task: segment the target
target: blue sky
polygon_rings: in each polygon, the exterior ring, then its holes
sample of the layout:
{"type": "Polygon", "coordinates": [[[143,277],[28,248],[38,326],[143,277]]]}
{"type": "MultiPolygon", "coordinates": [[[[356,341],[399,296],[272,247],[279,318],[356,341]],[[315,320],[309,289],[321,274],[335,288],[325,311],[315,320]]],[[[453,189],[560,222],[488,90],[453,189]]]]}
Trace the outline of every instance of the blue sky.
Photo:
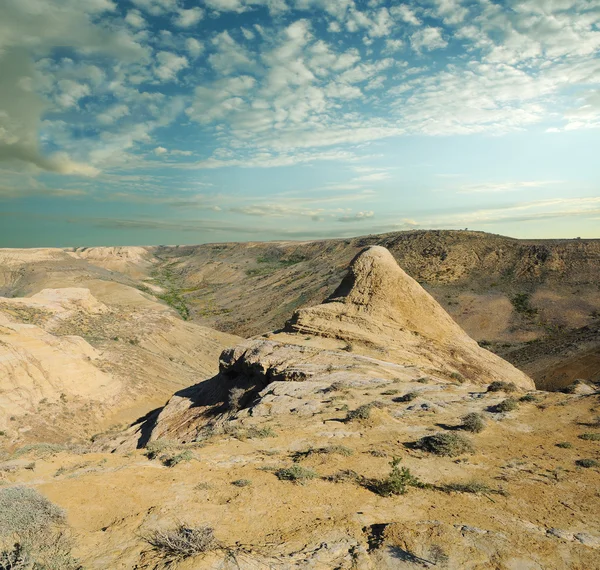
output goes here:
{"type": "Polygon", "coordinates": [[[0,4],[0,247],[183,243],[336,237],[421,228],[469,228],[519,237],[600,237],[600,0],[430,0],[414,2],[363,0],[3,0],[0,4]]]}

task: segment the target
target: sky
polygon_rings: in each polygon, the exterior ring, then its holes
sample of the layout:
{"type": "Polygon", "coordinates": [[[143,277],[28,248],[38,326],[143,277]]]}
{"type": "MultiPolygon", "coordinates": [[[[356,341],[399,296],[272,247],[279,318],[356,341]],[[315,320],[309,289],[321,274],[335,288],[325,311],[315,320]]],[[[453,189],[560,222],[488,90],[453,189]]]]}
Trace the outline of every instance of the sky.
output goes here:
{"type": "Polygon", "coordinates": [[[410,2],[387,0],[0,0],[0,247],[184,244],[232,241],[316,239],[418,229],[471,229],[524,238],[600,238],[600,0],[421,0],[410,2]]]}

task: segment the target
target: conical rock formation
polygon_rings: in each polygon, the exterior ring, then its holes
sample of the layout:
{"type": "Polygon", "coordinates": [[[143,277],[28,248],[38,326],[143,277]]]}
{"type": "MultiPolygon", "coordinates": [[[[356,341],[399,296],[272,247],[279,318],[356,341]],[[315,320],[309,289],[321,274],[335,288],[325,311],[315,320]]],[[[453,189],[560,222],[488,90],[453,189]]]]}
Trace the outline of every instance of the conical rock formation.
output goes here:
{"type": "Polygon", "coordinates": [[[510,381],[523,388],[532,389],[534,385],[531,379],[501,358],[478,346],[423,288],[400,268],[389,251],[381,246],[373,246],[360,253],[352,262],[349,273],[334,294],[321,305],[298,310],[287,324],[286,331],[303,335],[309,334],[345,341],[382,359],[398,363],[433,367],[447,373],[458,373],[475,383],[485,383],[496,380],[510,381]]]}

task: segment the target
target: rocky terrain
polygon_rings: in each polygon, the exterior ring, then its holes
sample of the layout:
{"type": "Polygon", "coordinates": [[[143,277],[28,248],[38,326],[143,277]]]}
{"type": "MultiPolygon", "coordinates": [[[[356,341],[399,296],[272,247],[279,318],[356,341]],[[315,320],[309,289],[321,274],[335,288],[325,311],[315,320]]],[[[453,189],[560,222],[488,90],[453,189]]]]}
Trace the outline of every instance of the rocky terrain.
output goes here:
{"type": "Polygon", "coordinates": [[[600,395],[597,382],[598,241],[530,243],[469,232],[416,232],[343,241],[74,250],[1,251],[0,353],[0,505],[43,505],[60,537],[48,548],[48,532],[26,535],[0,514],[0,569],[21,556],[21,542],[43,561],[60,559],[63,570],[79,568],[307,569],[600,569],[600,395]],[[510,355],[513,365],[486,348],[510,355]],[[434,247],[429,264],[423,246],[434,247]],[[305,286],[306,297],[292,297],[305,286]]]}

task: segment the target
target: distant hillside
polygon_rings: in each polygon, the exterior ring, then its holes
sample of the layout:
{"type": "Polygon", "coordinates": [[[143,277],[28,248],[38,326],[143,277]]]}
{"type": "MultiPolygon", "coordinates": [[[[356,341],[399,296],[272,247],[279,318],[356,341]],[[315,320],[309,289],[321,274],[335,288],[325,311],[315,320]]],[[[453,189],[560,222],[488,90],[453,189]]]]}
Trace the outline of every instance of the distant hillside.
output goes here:
{"type": "Polygon", "coordinates": [[[235,243],[182,246],[17,250],[0,250],[0,296],[30,296],[46,288],[85,286],[103,303],[136,304],[128,298],[115,298],[114,282],[141,290],[147,295],[134,297],[145,304],[157,299],[171,306],[181,317],[223,332],[249,337],[281,328],[295,309],[319,304],[332,293],[342,279],[352,258],[367,245],[382,245],[389,249],[402,268],[428,291],[471,337],[522,369],[544,388],[558,388],[582,376],[590,380],[600,380],[600,250],[600,240],[520,240],[481,232],[461,231],[410,231],[343,239],[300,242],[235,243]]]}

